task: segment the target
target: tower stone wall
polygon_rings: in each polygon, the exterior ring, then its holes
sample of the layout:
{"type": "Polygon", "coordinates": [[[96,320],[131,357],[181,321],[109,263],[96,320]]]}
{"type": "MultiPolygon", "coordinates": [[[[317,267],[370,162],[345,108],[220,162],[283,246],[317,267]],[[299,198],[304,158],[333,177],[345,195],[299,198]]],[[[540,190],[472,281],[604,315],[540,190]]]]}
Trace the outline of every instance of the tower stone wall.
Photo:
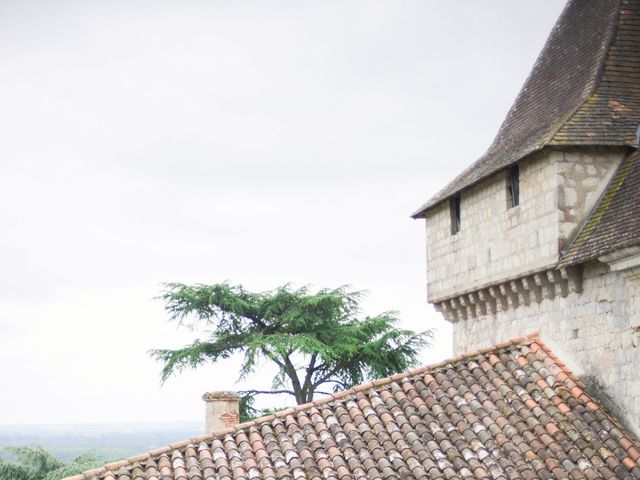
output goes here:
{"type": "Polygon", "coordinates": [[[427,245],[428,300],[435,303],[505,281],[522,277],[524,273],[538,272],[555,266],[561,250],[596,202],[623,157],[622,149],[588,148],[574,148],[565,150],[545,150],[520,163],[520,204],[512,208],[507,207],[507,171],[500,172],[464,191],[461,196],[461,227],[458,233],[452,235],[449,204],[445,201],[426,214],[427,245]]]}
{"type": "Polygon", "coordinates": [[[533,332],[539,332],[544,339],[554,342],[565,358],[571,359],[582,368],[577,374],[599,395],[599,399],[620,417],[627,420],[628,427],[640,434],[640,383],[637,372],[640,367],[640,351],[638,339],[640,324],[634,301],[640,294],[637,282],[626,278],[622,272],[613,271],[606,263],[594,262],[585,265],[582,271],[582,292],[569,292],[566,297],[558,296],[544,298],[540,303],[535,302],[490,314],[465,319],[461,318],[453,323],[454,352],[459,353],[470,351],[533,332]]]}
{"type": "Polygon", "coordinates": [[[640,251],[625,251],[566,269],[557,268],[562,248],[570,242],[601,196],[624,156],[623,149],[573,147],[562,149],[546,149],[520,162],[520,201],[518,206],[509,208],[507,201],[508,171],[501,171],[461,193],[461,228],[452,235],[450,204],[445,202],[426,213],[427,237],[428,298],[453,324],[454,352],[463,353],[537,331],[546,339],[557,344],[563,353],[581,367],[580,375],[600,396],[600,400],[628,422],[627,426],[640,434],[640,384],[637,374],[640,363],[640,299],[640,251]]]}
{"type": "Polygon", "coordinates": [[[566,358],[571,358],[583,378],[607,405],[640,434],[640,176],[640,148],[637,144],[640,120],[640,0],[569,0],[487,152],[455,177],[412,215],[427,220],[427,298],[453,325],[456,352],[468,351],[538,330],[566,358]]]}

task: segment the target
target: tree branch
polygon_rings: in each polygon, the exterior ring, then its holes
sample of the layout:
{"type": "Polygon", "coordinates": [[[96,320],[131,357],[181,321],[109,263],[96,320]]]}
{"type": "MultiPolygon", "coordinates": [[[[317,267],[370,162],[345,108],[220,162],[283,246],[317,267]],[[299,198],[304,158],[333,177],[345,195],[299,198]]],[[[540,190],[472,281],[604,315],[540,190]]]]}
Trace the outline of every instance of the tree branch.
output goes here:
{"type": "Polygon", "coordinates": [[[291,382],[293,389],[295,393],[296,400],[298,404],[305,403],[306,399],[303,396],[304,393],[300,384],[300,381],[297,375],[295,368],[290,359],[288,355],[283,357],[284,368],[287,376],[288,376],[291,382]]]}
{"type": "Polygon", "coordinates": [[[250,321],[262,329],[263,329],[268,332],[269,328],[267,325],[261,318],[256,315],[250,314],[246,312],[241,316],[243,316],[250,321]]]}
{"type": "Polygon", "coordinates": [[[282,369],[285,369],[285,366],[282,361],[279,360],[277,356],[268,351],[268,350],[262,346],[261,351],[265,357],[272,361],[279,367],[282,369]]]}
{"type": "Polygon", "coordinates": [[[315,370],[315,363],[318,357],[318,353],[314,353],[311,357],[308,365],[306,369],[306,374],[304,380],[302,389],[303,393],[307,400],[313,399],[314,386],[312,383],[312,377],[315,370]]]}
{"type": "Polygon", "coordinates": [[[320,385],[324,383],[328,383],[331,382],[339,384],[345,386],[339,381],[330,379],[338,372],[337,368],[331,370],[323,376],[319,378],[313,383],[313,387],[316,388],[320,385]]]}
{"type": "Polygon", "coordinates": [[[256,394],[254,395],[263,394],[288,394],[294,396],[296,396],[294,392],[290,390],[245,390],[237,392],[242,395],[245,394],[256,394]]]}

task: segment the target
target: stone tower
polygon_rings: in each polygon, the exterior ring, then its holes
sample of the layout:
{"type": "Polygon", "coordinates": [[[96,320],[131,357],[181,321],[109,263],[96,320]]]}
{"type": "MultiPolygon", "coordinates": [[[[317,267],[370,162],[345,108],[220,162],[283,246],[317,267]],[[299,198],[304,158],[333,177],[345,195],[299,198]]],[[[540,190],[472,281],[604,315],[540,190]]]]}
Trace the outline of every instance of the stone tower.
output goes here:
{"type": "Polygon", "coordinates": [[[640,432],[640,161],[636,131],[640,122],[640,0],[569,0],[528,78],[487,153],[469,167],[420,208],[413,217],[426,219],[428,299],[453,325],[455,351],[461,353],[535,331],[560,348],[580,369],[583,380],[600,393],[600,399],[635,431],[640,432]]]}

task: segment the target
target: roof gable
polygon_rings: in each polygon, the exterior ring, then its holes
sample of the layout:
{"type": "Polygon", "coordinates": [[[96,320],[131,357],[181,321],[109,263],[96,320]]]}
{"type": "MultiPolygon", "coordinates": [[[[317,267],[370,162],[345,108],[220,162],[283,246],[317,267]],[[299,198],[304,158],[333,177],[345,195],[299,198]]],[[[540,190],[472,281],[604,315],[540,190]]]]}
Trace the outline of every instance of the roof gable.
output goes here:
{"type": "Polygon", "coordinates": [[[233,479],[267,478],[271,479],[438,478],[506,479],[597,478],[640,478],[640,447],[588,394],[563,363],[534,335],[512,341],[431,366],[359,386],[345,392],[222,431],[176,444],[97,469],[72,478],[78,480],[98,478],[108,480],[208,478],[233,479]]]}
{"type": "Polygon", "coordinates": [[[582,227],[577,233],[574,240],[570,243],[561,256],[558,267],[565,267],[583,263],[615,250],[640,244],[640,153],[634,151],[627,156],[620,165],[606,189],[582,227]]]}
{"type": "Polygon", "coordinates": [[[640,117],[640,0],[569,0],[551,33],[529,76],[521,90],[488,151],[414,213],[414,218],[423,216],[427,210],[460,191],[547,146],[582,145],[630,145],[635,143],[635,133],[640,117]]]}

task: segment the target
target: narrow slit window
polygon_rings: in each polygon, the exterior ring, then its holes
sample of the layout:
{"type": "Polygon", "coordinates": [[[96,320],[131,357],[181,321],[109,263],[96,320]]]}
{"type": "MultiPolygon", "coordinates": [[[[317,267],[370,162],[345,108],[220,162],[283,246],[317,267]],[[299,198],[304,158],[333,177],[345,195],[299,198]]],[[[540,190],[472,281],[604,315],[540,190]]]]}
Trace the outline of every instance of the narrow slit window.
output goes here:
{"type": "Polygon", "coordinates": [[[507,182],[507,208],[512,208],[518,206],[520,202],[520,194],[519,173],[519,169],[518,165],[514,165],[509,170],[507,182]]]}
{"type": "Polygon", "coordinates": [[[451,234],[453,235],[457,234],[460,230],[461,224],[461,199],[460,195],[456,195],[456,196],[450,199],[450,204],[451,230],[451,234]]]}

